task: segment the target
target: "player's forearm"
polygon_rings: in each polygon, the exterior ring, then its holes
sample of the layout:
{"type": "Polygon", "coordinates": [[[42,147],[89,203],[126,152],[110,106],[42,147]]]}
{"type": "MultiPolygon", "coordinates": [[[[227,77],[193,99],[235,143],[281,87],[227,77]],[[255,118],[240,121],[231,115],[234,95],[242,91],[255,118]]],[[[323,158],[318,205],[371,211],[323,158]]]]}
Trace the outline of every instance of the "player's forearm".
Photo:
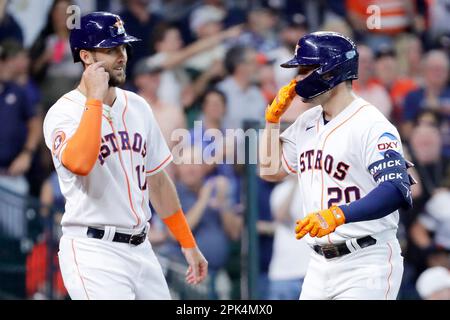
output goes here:
{"type": "Polygon", "coordinates": [[[339,206],[344,212],[346,223],[373,220],[382,218],[400,208],[405,206],[405,200],[400,191],[390,182],[388,181],[382,183],[364,197],[347,205],[343,205],[339,206]]]}
{"type": "Polygon", "coordinates": [[[152,204],[156,211],[171,233],[183,248],[194,248],[197,246],[188,223],[182,210],[180,204],[175,187],[166,172],[164,170],[147,178],[147,182],[150,190],[149,193],[152,204]]]}
{"type": "Polygon", "coordinates": [[[281,163],[281,150],[280,131],[280,127],[279,123],[271,123],[267,122],[260,141],[259,148],[259,174],[262,179],[269,181],[278,181],[280,173],[283,171],[281,163]]]}
{"type": "Polygon", "coordinates": [[[102,105],[102,102],[98,100],[88,100],[86,103],[86,107],[78,127],[75,133],[67,143],[67,145],[62,155],[62,164],[69,170],[75,174],[83,176],[88,175],[94,166],[97,160],[101,142],[102,105]]]}
{"type": "Polygon", "coordinates": [[[159,216],[163,219],[168,217],[177,211],[181,208],[180,202],[177,194],[176,189],[173,183],[167,174],[164,170],[163,170],[158,173],[154,175],[148,177],[147,180],[149,187],[149,194],[150,200],[152,204],[159,216]]]}

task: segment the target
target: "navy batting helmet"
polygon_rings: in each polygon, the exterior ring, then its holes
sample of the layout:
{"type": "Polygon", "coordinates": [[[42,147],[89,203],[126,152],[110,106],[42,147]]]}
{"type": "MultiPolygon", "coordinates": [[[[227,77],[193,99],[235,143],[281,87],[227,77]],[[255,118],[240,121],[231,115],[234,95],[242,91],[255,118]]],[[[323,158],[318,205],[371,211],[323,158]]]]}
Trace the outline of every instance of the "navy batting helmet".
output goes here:
{"type": "Polygon", "coordinates": [[[296,84],[296,93],[303,98],[310,99],[315,97],[331,89],[345,80],[358,78],[358,54],[356,46],[350,39],[336,32],[314,32],[304,36],[299,40],[295,50],[295,57],[280,66],[288,69],[300,66],[317,66],[317,69],[308,76],[296,84]]]}
{"type": "Polygon", "coordinates": [[[80,23],[80,28],[74,28],[70,34],[70,44],[74,62],[80,62],[81,60],[79,55],[80,49],[111,48],[141,40],[126,33],[122,19],[117,15],[106,12],[93,12],[82,17],[80,23]]]}

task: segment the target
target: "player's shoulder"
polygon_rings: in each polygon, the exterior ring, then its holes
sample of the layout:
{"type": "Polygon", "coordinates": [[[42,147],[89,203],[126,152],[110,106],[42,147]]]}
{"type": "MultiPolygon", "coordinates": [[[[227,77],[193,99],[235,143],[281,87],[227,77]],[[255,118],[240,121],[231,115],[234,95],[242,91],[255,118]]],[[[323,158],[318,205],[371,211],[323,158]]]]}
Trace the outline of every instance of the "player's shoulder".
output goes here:
{"type": "Polygon", "coordinates": [[[73,90],[61,96],[49,109],[49,113],[51,111],[53,112],[61,110],[68,111],[72,108],[67,108],[67,106],[71,106],[84,108],[84,107],[86,100],[85,96],[80,92],[77,90],[73,90]]]}
{"type": "Polygon", "coordinates": [[[46,114],[45,119],[49,118],[50,116],[65,115],[74,115],[74,116],[84,109],[86,99],[83,94],[77,90],[72,90],[59,98],[49,109],[46,114]]]}
{"type": "Polygon", "coordinates": [[[358,98],[357,103],[357,109],[355,113],[355,119],[360,125],[360,127],[364,127],[366,128],[371,125],[377,123],[383,123],[392,126],[391,122],[387,119],[385,115],[375,106],[369,102],[361,98],[358,98]]]}
{"type": "Polygon", "coordinates": [[[357,125],[353,126],[352,130],[356,134],[362,137],[377,136],[381,139],[384,137],[388,137],[390,139],[394,139],[399,140],[400,136],[397,129],[385,116],[377,107],[361,98],[360,99],[360,108],[359,112],[355,113],[355,117],[354,121],[357,125]]]}

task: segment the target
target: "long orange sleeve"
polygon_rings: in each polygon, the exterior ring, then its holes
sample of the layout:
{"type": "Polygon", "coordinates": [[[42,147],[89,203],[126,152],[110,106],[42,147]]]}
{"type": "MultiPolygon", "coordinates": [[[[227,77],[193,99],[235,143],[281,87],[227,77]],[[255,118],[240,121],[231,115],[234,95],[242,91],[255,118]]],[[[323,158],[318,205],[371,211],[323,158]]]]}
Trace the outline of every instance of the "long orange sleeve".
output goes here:
{"type": "Polygon", "coordinates": [[[86,102],[85,107],[86,107],[78,128],[75,133],[67,143],[67,145],[62,155],[62,164],[73,173],[77,175],[84,176],[88,175],[97,161],[101,143],[102,104],[100,100],[91,99],[86,102]]]}

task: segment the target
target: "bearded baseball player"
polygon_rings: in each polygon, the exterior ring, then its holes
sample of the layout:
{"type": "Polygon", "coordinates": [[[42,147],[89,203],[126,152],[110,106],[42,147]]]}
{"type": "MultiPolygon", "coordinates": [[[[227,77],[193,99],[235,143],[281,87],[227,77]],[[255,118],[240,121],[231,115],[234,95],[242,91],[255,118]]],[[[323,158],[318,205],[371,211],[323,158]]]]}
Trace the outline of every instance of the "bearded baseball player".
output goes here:
{"type": "Polygon", "coordinates": [[[293,59],[281,65],[285,68],[299,68],[298,76],[279,91],[278,96],[266,110],[266,127],[261,141],[260,176],[266,180],[277,181],[289,174],[296,175],[298,179],[304,218],[298,221],[295,231],[297,239],[305,238],[313,250],[300,299],[396,299],[399,289],[403,272],[403,260],[396,234],[399,218],[398,209],[412,207],[410,187],[415,181],[406,171],[412,164],[404,159],[399,133],[375,106],[356,96],[352,91],[352,80],[357,79],[358,53],[355,44],[345,36],[331,32],[316,32],[303,36],[298,42],[293,59]],[[317,105],[304,113],[280,135],[279,119],[297,94],[305,101],[317,105]]]}
{"type": "Polygon", "coordinates": [[[45,118],[44,131],[46,144],[51,151],[62,192],[66,199],[65,213],[62,220],[63,235],[60,241],[59,261],[64,283],[72,299],[170,299],[169,290],[161,267],[147,238],[150,217],[149,198],[155,209],[179,243],[189,265],[186,275],[186,282],[196,285],[207,277],[207,262],[199,250],[181,209],[177,194],[172,182],[163,169],[171,162],[172,157],[150,108],[144,99],[133,93],[117,88],[125,82],[125,72],[130,44],[138,39],[126,33],[123,22],[119,16],[104,12],[94,12],[81,18],[81,27],[70,32],[70,44],[75,62],[82,62],[85,69],[78,87],[60,98],[50,109],[45,118]]]}

